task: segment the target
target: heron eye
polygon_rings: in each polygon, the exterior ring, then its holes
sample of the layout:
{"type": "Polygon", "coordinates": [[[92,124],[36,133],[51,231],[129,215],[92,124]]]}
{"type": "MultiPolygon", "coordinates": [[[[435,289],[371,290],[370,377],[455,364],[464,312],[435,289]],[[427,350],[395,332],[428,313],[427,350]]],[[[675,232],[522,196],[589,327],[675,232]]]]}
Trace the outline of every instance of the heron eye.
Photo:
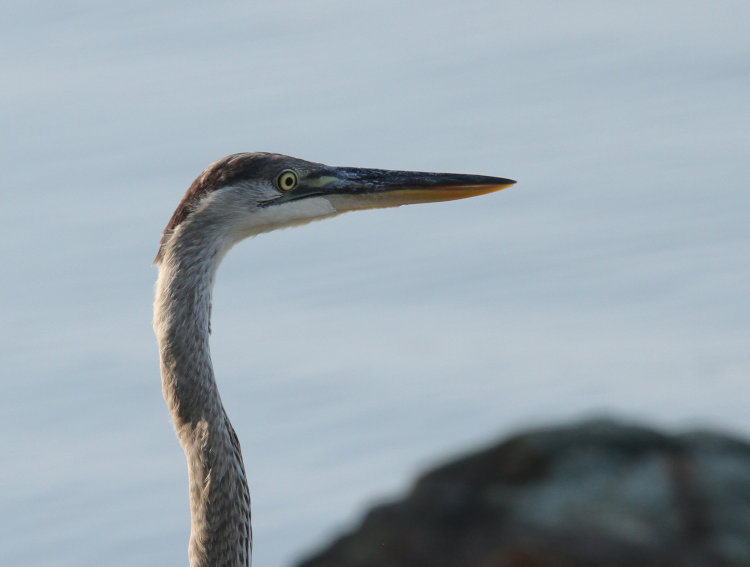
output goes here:
{"type": "Polygon", "coordinates": [[[294,189],[298,182],[298,177],[295,171],[289,170],[283,170],[279,175],[277,179],[277,183],[279,188],[284,191],[288,191],[294,189]]]}

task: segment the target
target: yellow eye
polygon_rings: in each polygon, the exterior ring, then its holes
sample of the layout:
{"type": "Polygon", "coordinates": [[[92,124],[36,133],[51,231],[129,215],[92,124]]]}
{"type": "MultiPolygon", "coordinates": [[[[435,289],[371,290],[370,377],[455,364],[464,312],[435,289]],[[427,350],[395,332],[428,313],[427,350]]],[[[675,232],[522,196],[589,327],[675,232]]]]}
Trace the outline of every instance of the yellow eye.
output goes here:
{"type": "Polygon", "coordinates": [[[298,181],[298,177],[296,173],[292,170],[283,170],[279,175],[277,179],[277,184],[280,189],[284,191],[289,191],[293,189],[297,186],[298,181]]]}

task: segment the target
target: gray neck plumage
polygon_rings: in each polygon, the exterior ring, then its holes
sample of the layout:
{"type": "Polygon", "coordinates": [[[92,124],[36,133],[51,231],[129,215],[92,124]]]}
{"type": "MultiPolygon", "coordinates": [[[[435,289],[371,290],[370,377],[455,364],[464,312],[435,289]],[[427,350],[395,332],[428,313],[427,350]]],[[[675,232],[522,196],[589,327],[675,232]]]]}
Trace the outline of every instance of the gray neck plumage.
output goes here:
{"type": "Polygon", "coordinates": [[[224,410],[214,377],[209,348],[211,297],[215,273],[226,249],[219,238],[211,245],[174,237],[166,246],[160,262],[155,305],[154,327],[159,342],[163,391],[188,462],[192,524],[189,551],[191,567],[245,567],[249,565],[252,540],[250,524],[250,498],[238,439],[224,410]]]}

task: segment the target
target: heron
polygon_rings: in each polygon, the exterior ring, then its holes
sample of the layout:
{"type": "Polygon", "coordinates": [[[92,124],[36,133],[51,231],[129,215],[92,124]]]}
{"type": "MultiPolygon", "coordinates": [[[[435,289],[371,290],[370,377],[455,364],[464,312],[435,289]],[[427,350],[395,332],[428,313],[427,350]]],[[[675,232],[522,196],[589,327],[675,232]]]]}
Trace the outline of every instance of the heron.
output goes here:
{"type": "Polygon", "coordinates": [[[247,567],[251,564],[252,540],[250,495],[238,437],[223,406],[212,367],[209,344],[212,291],[219,263],[234,244],[251,236],[330,217],[349,211],[460,199],[494,192],[515,184],[514,180],[480,175],[417,172],[330,166],[274,153],[254,152],[229,155],[211,164],[191,184],[165,228],[154,264],[159,267],[154,308],[154,329],[158,341],[163,393],[188,464],[191,529],[188,551],[191,567],[247,567]]]}

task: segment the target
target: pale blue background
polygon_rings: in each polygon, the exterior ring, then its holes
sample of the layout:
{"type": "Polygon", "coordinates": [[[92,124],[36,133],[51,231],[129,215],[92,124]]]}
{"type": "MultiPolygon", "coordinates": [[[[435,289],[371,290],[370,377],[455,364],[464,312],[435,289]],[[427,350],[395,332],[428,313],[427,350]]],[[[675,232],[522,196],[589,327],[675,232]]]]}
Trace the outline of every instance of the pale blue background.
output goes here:
{"type": "Polygon", "coordinates": [[[4,2],[0,22],[2,300],[0,408],[0,564],[6,566],[185,565],[189,526],[185,462],[161,396],[156,349],[150,325],[156,247],[163,227],[192,178],[214,159],[239,150],[270,150],[337,165],[466,172],[512,177],[520,183],[506,192],[460,202],[360,213],[255,239],[234,249],[221,269],[216,291],[213,346],[219,384],[243,445],[253,495],[257,566],[281,567],[352,523],[371,502],[396,495],[426,466],[526,425],[610,412],[675,428],[704,424],[749,435],[750,259],[750,6],[749,2],[658,2],[350,2],[4,2]]]}

